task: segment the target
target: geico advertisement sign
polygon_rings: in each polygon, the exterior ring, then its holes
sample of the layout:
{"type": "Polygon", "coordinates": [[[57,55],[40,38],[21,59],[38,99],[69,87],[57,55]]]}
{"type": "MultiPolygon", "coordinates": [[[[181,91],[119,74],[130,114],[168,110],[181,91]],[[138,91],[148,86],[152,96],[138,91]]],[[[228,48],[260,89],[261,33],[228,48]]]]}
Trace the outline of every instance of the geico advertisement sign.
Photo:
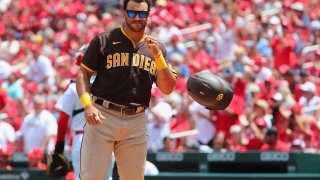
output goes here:
{"type": "Polygon", "coordinates": [[[210,161],[235,161],[236,156],[234,152],[228,152],[224,153],[213,153],[207,154],[207,160],[210,161]]]}
{"type": "Polygon", "coordinates": [[[159,161],[172,161],[179,162],[184,160],[184,155],[181,153],[157,153],[156,156],[156,160],[159,161]]]}
{"type": "Polygon", "coordinates": [[[262,152],[260,155],[260,160],[263,161],[288,161],[289,159],[289,155],[288,153],[278,152],[262,152]]]}

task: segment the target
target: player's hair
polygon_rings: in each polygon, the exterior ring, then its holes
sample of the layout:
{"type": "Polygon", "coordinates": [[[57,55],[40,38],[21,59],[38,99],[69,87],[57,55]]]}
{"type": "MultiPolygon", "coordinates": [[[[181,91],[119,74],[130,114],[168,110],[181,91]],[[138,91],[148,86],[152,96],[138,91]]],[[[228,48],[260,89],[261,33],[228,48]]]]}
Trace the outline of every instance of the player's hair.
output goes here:
{"type": "Polygon", "coordinates": [[[123,0],[123,9],[126,10],[127,10],[127,5],[129,1],[133,1],[137,3],[139,3],[146,2],[148,6],[148,11],[150,11],[152,5],[151,0],[123,0]]]}

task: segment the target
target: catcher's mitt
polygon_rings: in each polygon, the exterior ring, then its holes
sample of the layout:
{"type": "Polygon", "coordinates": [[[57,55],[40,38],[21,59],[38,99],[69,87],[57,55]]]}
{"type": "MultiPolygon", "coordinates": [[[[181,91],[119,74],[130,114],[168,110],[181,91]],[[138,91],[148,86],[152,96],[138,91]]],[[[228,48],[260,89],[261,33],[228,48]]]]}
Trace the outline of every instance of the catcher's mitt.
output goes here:
{"type": "Polygon", "coordinates": [[[48,156],[47,161],[47,172],[48,176],[56,178],[64,177],[70,170],[70,163],[68,159],[62,154],[59,154],[55,153],[53,154],[48,156]]]}
{"type": "Polygon", "coordinates": [[[233,88],[230,83],[219,77],[214,75],[209,71],[205,70],[197,73],[190,76],[187,82],[187,89],[189,94],[195,101],[204,106],[208,109],[213,110],[221,110],[226,109],[229,105],[233,97],[233,88]]]}

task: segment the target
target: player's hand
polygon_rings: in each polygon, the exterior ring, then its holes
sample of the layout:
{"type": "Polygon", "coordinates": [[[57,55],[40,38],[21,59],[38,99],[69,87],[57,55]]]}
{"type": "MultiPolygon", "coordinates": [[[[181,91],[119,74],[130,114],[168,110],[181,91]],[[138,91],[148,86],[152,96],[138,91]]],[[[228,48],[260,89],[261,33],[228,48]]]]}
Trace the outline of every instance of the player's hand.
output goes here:
{"type": "Polygon", "coordinates": [[[160,51],[159,43],[157,39],[151,36],[146,36],[148,37],[145,37],[144,41],[146,45],[146,46],[150,52],[154,57],[158,56],[160,51]]]}
{"type": "Polygon", "coordinates": [[[85,109],[85,114],[86,122],[90,125],[102,125],[102,120],[103,120],[107,119],[102,115],[100,111],[92,105],[88,105],[85,109]]]}

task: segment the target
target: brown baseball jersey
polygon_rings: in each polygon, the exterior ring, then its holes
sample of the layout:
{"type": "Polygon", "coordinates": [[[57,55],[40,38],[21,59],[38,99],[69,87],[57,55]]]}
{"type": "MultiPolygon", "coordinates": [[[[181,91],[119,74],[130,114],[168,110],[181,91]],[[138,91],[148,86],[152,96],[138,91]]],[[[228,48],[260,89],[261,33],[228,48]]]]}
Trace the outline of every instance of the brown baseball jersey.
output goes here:
{"type": "MultiPolygon", "coordinates": [[[[125,33],[121,26],[109,32],[102,33],[93,39],[85,53],[82,61],[81,66],[90,72],[97,71],[97,76],[91,87],[91,93],[95,96],[99,97],[118,104],[130,106],[130,103],[134,103],[149,106],[152,85],[156,79],[156,64],[154,58],[145,45],[144,40],[135,45],[135,44],[125,33]]],[[[167,52],[163,44],[160,43],[160,48],[165,58],[167,57],[167,52]]]]}

